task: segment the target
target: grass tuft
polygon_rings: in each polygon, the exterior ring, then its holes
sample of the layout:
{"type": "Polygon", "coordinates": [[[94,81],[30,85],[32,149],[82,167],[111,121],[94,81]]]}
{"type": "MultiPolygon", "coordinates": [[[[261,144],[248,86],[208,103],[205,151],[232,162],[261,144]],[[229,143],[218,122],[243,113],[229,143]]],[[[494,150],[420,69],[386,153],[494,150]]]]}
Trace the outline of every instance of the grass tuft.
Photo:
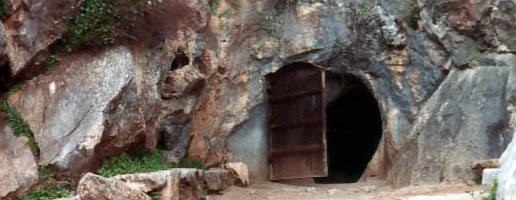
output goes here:
{"type": "Polygon", "coordinates": [[[15,199],[17,200],[50,200],[58,198],[68,197],[71,193],[66,189],[62,188],[61,186],[57,185],[58,186],[50,187],[34,191],[19,197],[15,199]]]}

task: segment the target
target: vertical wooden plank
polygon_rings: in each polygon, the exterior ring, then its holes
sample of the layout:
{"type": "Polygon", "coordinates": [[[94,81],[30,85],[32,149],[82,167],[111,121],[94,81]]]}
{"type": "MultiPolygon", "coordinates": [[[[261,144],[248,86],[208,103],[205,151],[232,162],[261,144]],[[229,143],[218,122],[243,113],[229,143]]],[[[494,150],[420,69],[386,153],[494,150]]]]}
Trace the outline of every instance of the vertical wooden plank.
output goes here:
{"type": "Polygon", "coordinates": [[[325,72],[323,67],[321,70],[321,106],[322,126],[322,145],[324,150],[323,151],[322,162],[323,166],[322,167],[322,171],[324,176],[328,176],[327,148],[326,131],[327,126],[326,117],[326,108],[325,101],[326,103],[325,90],[325,72]]]}
{"type": "Polygon", "coordinates": [[[268,112],[267,116],[268,146],[268,156],[269,176],[270,180],[327,176],[326,127],[324,96],[325,80],[324,68],[304,63],[300,63],[291,66],[287,66],[281,69],[277,73],[267,77],[267,102],[268,112]]]}

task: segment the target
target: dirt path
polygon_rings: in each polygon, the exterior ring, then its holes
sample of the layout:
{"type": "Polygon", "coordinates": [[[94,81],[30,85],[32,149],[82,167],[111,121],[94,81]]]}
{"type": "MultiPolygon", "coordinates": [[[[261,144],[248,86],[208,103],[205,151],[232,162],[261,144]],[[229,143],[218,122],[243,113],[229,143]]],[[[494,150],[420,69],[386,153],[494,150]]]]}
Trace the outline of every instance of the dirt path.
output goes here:
{"type": "Polygon", "coordinates": [[[347,184],[325,184],[303,183],[294,185],[282,183],[270,182],[263,182],[251,184],[251,186],[247,188],[232,187],[225,191],[223,195],[214,195],[209,199],[220,200],[232,199],[239,200],[316,200],[335,200],[339,199],[348,200],[406,200],[410,197],[432,195],[438,195],[459,194],[466,197],[467,200],[470,195],[464,194],[482,190],[480,186],[452,185],[415,186],[396,189],[392,188],[379,181],[368,181],[359,183],[347,184]]]}

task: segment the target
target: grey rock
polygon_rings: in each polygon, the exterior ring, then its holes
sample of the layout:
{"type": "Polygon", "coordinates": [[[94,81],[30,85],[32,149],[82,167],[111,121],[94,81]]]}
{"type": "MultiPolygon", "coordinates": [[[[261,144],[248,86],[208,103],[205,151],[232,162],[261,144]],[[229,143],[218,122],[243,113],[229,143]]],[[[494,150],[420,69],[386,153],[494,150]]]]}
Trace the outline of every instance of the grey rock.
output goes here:
{"type": "MultiPolygon", "coordinates": [[[[512,137],[511,129],[509,125],[509,115],[505,98],[509,72],[514,66],[510,64],[505,66],[489,67],[478,66],[472,69],[464,70],[453,69],[439,88],[428,101],[422,110],[409,136],[414,142],[406,146],[406,151],[400,156],[398,161],[395,165],[390,178],[396,184],[411,184],[448,182],[467,182],[472,180],[472,174],[469,164],[473,162],[473,158],[485,159],[499,157],[512,137]]],[[[500,60],[514,60],[515,56],[501,56],[500,60]]]]}
{"type": "MultiPolygon", "coordinates": [[[[138,49],[131,51],[125,46],[108,48],[95,54],[95,56],[82,56],[78,57],[74,54],[64,57],[52,74],[38,77],[25,84],[24,90],[12,95],[9,99],[9,103],[15,107],[31,127],[41,151],[39,164],[44,165],[50,164],[62,169],[80,173],[91,169],[93,161],[116,153],[135,144],[145,144],[150,148],[155,145],[156,131],[158,126],[159,106],[157,83],[160,76],[160,68],[156,63],[152,63],[153,59],[145,59],[147,63],[136,63],[142,56],[138,49]],[[102,156],[97,155],[102,150],[102,156]]],[[[158,53],[153,55],[158,57],[164,53],[158,53]]]]}
{"type": "Polygon", "coordinates": [[[8,196],[18,196],[28,191],[33,186],[38,183],[38,167],[35,159],[30,149],[27,145],[28,138],[24,137],[15,137],[10,128],[4,120],[2,115],[0,113],[0,193],[0,200],[8,196]]]}
{"type": "Polygon", "coordinates": [[[494,41],[493,42],[494,45],[498,46],[498,50],[505,51],[516,52],[516,39],[513,37],[516,33],[516,28],[513,22],[516,20],[516,15],[514,11],[516,10],[516,1],[512,0],[502,0],[500,1],[496,1],[496,4],[492,12],[492,18],[490,22],[493,26],[492,36],[494,41]]]}
{"type": "Polygon", "coordinates": [[[27,1],[11,0],[12,9],[16,8],[7,20],[4,21],[8,43],[7,44],[7,53],[9,57],[10,64],[13,74],[17,74],[29,64],[33,59],[42,61],[48,53],[46,52],[48,47],[57,40],[57,36],[65,31],[67,27],[63,16],[71,15],[75,9],[79,6],[81,0],[59,0],[27,1]],[[38,55],[39,58],[35,59],[38,55]]]}

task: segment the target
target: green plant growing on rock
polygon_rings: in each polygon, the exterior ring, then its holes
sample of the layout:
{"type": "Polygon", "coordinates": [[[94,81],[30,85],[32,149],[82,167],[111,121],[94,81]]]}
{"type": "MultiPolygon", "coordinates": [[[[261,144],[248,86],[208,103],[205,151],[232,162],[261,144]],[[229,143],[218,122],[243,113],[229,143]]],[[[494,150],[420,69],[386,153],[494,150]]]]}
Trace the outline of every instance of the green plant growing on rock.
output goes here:
{"type": "Polygon", "coordinates": [[[55,172],[50,169],[44,166],[41,165],[40,164],[38,172],[40,174],[38,175],[40,180],[41,181],[46,184],[47,183],[51,182],[51,181],[55,180],[55,172]]]}
{"type": "Polygon", "coordinates": [[[495,182],[490,186],[490,190],[487,196],[483,197],[482,200],[496,200],[496,196],[498,185],[498,183],[495,179],[495,182]]]}
{"type": "Polygon", "coordinates": [[[439,8],[435,5],[432,5],[431,8],[431,16],[434,24],[437,23],[438,20],[440,16],[439,8]]]}
{"type": "Polygon", "coordinates": [[[43,63],[43,67],[45,68],[45,73],[48,74],[49,74],[56,69],[54,66],[54,64],[60,62],[61,60],[60,55],[56,53],[57,54],[52,54],[47,57],[43,63]]]}
{"type": "Polygon", "coordinates": [[[97,172],[100,175],[106,177],[111,177],[119,174],[142,173],[151,172],[173,168],[190,168],[207,169],[200,161],[190,161],[186,158],[182,160],[178,163],[168,163],[166,162],[162,151],[154,150],[150,154],[146,155],[141,152],[136,152],[131,154],[125,153],[125,152],[116,157],[104,160],[104,161],[101,167],[97,172]]]}
{"type": "Polygon", "coordinates": [[[411,10],[408,19],[408,25],[413,29],[417,29],[419,28],[419,24],[418,23],[421,17],[420,16],[421,9],[416,5],[412,5],[411,8],[411,10]]]}
{"type": "Polygon", "coordinates": [[[370,11],[372,8],[372,6],[370,4],[366,3],[362,3],[358,5],[356,11],[357,15],[361,16],[365,16],[369,15],[370,11]]]}
{"type": "Polygon", "coordinates": [[[15,84],[17,85],[12,86],[7,93],[7,97],[8,97],[19,91],[23,90],[24,86],[21,84],[15,84]]]}
{"type": "Polygon", "coordinates": [[[474,59],[477,59],[481,57],[482,56],[482,52],[481,52],[475,48],[471,48],[470,51],[470,53],[474,59]]]}
{"type": "Polygon", "coordinates": [[[8,4],[6,1],[7,0],[0,0],[0,18],[2,18],[2,19],[6,17],[9,13],[8,4]]]}
{"type": "Polygon", "coordinates": [[[481,181],[481,175],[480,177],[479,173],[474,173],[473,176],[473,182],[478,185],[481,184],[482,179],[481,181]]]}
{"type": "Polygon", "coordinates": [[[373,19],[374,15],[373,11],[375,8],[376,4],[362,3],[358,5],[357,5],[355,9],[355,12],[357,16],[357,21],[360,23],[367,23],[373,19]]]}
{"type": "Polygon", "coordinates": [[[50,200],[58,198],[68,197],[71,193],[66,189],[62,188],[61,186],[57,185],[58,186],[50,187],[34,191],[19,197],[15,199],[17,200],[50,200]]]}
{"type": "Polygon", "coordinates": [[[212,0],[214,1],[210,4],[209,4],[207,9],[209,14],[212,15],[214,15],[216,13],[220,6],[220,0],[212,0]]]}
{"type": "Polygon", "coordinates": [[[72,20],[70,29],[63,35],[58,37],[60,44],[64,47],[67,52],[71,52],[82,45],[97,46],[107,45],[115,43],[116,39],[122,37],[135,38],[128,34],[129,30],[134,29],[141,24],[146,12],[151,10],[150,9],[163,1],[160,0],[86,0],[80,8],[79,13],[74,17],[64,17],[72,20]]]}
{"type": "Polygon", "coordinates": [[[8,102],[5,100],[0,103],[1,110],[4,112],[7,122],[13,131],[15,136],[20,137],[24,137],[28,138],[28,140],[27,144],[30,148],[33,154],[37,157],[39,156],[39,150],[38,145],[35,139],[33,134],[30,129],[29,125],[24,121],[20,114],[16,111],[14,107],[10,106],[8,102]]]}
{"type": "Polygon", "coordinates": [[[149,193],[149,197],[150,196],[152,200],[157,200],[161,199],[161,191],[157,191],[149,193]]]}

